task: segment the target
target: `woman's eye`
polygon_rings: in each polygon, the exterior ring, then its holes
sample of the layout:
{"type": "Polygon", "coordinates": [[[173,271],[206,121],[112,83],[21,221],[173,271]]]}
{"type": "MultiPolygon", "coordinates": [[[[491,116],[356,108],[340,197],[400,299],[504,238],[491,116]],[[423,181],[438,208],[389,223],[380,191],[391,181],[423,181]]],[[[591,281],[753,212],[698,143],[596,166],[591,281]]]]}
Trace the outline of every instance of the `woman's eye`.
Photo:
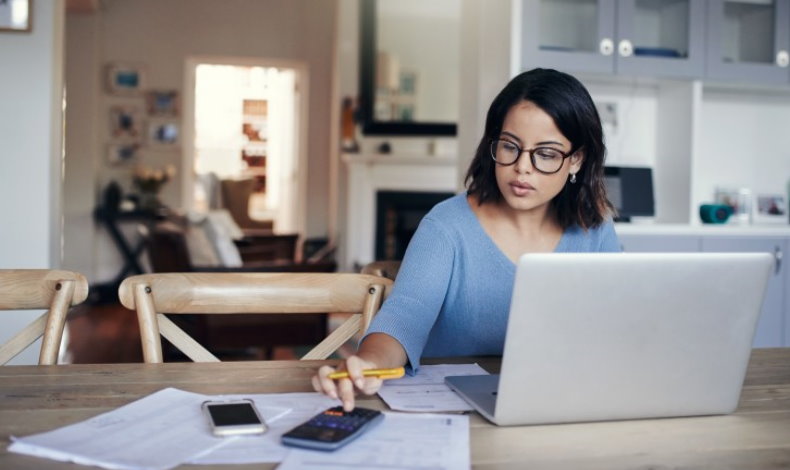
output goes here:
{"type": "Polygon", "coordinates": [[[555,159],[563,157],[560,152],[556,150],[547,148],[540,148],[535,151],[535,155],[543,159],[550,160],[555,159]]]}
{"type": "Polygon", "coordinates": [[[504,141],[502,145],[503,149],[509,152],[518,152],[519,150],[517,146],[516,145],[506,141],[504,141]]]}

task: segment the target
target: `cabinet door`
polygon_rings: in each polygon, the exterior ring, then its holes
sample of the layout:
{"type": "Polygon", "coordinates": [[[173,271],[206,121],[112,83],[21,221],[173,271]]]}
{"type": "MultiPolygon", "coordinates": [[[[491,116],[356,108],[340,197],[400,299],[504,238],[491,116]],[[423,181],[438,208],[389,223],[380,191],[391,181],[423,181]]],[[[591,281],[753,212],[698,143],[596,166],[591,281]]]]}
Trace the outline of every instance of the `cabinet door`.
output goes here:
{"type": "Polygon", "coordinates": [[[689,78],[701,78],[704,73],[705,58],[704,49],[705,3],[697,0],[617,0],[617,44],[616,73],[620,74],[662,77],[689,78]]]}
{"type": "Polygon", "coordinates": [[[700,237],[683,235],[639,235],[630,234],[626,235],[618,235],[624,252],[663,252],[667,253],[674,252],[699,252],[701,248],[701,242],[700,237]]]}
{"type": "Polygon", "coordinates": [[[549,67],[571,72],[614,73],[615,0],[522,0],[522,68],[526,70],[536,67],[549,67]]]}
{"type": "Polygon", "coordinates": [[[788,68],[788,49],[790,49],[790,0],[741,1],[727,0],[709,0],[708,7],[706,70],[706,77],[754,83],[783,84],[790,82],[790,68],[788,68]]]}
{"type": "MultiPolygon", "coordinates": [[[[786,270],[782,263],[778,263],[769,282],[763,303],[761,314],[754,340],[753,347],[780,347],[788,345],[785,335],[784,290],[786,283],[786,270]]],[[[751,237],[705,237],[702,241],[703,252],[768,252],[780,259],[785,250],[786,240],[779,238],[751,237]]]]}

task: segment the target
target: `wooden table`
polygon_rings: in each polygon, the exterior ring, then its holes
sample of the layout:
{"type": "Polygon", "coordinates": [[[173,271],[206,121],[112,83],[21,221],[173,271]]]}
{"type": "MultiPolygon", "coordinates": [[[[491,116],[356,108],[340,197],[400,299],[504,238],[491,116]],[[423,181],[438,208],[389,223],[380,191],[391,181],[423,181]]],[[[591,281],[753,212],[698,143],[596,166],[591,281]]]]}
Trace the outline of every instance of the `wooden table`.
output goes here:
{"type": "MultiPolygon", "coordinates": [[[[471,415],[471,457],[474,468],[549,468],[563,469],[670,468],[761,469],[790,467],[790,348],[754,350],[737,413],[725,416],[539,426],[495,427],[476,414],[471,415]]],[[[271,361],[255,362],[77,365],[57,366],[0,366],[0,432],[4,443],[0,459],[0,469],[81,468],[75,465],[6,452],[10,435],[22,436],[49,430],[83,420],[127,403],[168,386],[205,394],[310,391],[309,379],[317,366],[325,361],[271,361]]],[[[363,406],[382,409],[385,405],[376,397],[359,400],[363,406]]],[[[483,367],[493,372],[498,369],[498,359],[477,360],[483,367]]],[[[227,466],[223,468],[275,468],[273,464],[242,466],[227,466]]],[[[440,362],[471,362],[468,358],[440,362]]],[[[215,467],[193,466],[202,470],[215,467]]]]}

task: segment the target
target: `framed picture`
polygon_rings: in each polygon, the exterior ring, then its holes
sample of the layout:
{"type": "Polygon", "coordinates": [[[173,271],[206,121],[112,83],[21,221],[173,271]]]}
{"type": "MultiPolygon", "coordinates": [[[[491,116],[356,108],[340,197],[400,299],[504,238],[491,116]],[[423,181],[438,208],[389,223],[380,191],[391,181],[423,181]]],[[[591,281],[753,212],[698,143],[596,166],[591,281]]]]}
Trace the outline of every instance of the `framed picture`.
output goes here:
{"type": "Polygon", "coordinates": [[[115,165],[122,164],[134,161],[136,158],[140,144],[135,142],[130,143],[121,143],[108,145],[107,152],[107,158],[109,163],[115,165]]]}
{"type": "Polygon", "coordinates": [[[173,117],[178,116],[179,109],[178,96],[178,92],[174,90],[152,90],[145,93],[147,113],[152,116],[169,116],[173,117]]]}
{"type": "Polygon", "coordinates": [[[180,142],[180,129],[179,122],[174,119],[159,118],[155,119],[150,119],[148,125],[148,142],[153,146],[177,146],[180,142]]]}
{"type": "Polygon", "coordinates": [[[110,93],[120,95],[138,95],[145,86],[145,68],[142,64],[128,63],[123,64],[119,63],[107,65],[107,88],[110,93]]]}
{"type": "Polygon", "coordinates": [[[32,0],[0,0],[0,32],[30,32],[32,29],[32,0]]]}
{"type": "Polygon", "coordinates": [[[733,210],[732,215],[729,220],[730,223],[741,224],[747,224],[751,222],[752,200],[751,191],[745,188],[738,189],[730,188],[716,188],[715,193],[715,203],[731,206],[733,210]]]}
{"type": "Polygon", "coordinates": [[[790,223],[788,219],[788,214],[785,196],[778,194],[757,194],[753,206],[753,220],[755,224],[761,224],[765,223],[776,224],[786,224],[790,223]]]}
{"type": "Polygon", "coordinates": [[[114,139],[125,139],[129,138],[136,139],[142,137],[142,114],[140,110],[137,106],[123,105],[115,105],[110,107],[109,113],[111,137],[114,139]]]}

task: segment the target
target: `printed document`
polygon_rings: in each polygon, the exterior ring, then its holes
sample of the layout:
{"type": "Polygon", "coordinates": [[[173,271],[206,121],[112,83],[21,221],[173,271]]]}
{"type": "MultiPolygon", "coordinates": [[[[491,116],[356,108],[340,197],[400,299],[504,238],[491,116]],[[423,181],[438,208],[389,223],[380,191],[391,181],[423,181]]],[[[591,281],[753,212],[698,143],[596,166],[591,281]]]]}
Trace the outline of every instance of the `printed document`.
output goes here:
{"type": "Polygon", "coordinates": [[[294,448],[277,470],[344,470],[357,468],[394,470],[399,469],[421,469],[466,470],[470,468],[469,418],[465,415],[417,414],[392,413],[385,411],[385,418],[382,423],[366,432],[360,437],[338,450],[330,453],[326,452],[294,448]]]}
{"type": "MultiPolygon", "coordinates": [[[[112,411],[94,417],[85,421],[47,432],[17,439],[9,446],[9,451],[57,460],[112,469],[128,469],[161,470],[170,469],[231,442],[234,438],[215,437],[210,431],[208,422],[201,410],[202,402],[216,397],[167,388],[112,411]]],[[[244,395],[254,400],[264,420],[273,421],[289,412],[288,408],[262,403],[259,398],[266,395],[244,395]]]]}
{"type": "Polygon", "coordinates": [[[378,394],[392,410],[416,412],[461,412],[474,410],[470,405],[447,386],[443,381],[446,376],[484,375],[489,374],[477,364],[469,364],[422,365],[415,376],[385,381],[378,394]]]}

